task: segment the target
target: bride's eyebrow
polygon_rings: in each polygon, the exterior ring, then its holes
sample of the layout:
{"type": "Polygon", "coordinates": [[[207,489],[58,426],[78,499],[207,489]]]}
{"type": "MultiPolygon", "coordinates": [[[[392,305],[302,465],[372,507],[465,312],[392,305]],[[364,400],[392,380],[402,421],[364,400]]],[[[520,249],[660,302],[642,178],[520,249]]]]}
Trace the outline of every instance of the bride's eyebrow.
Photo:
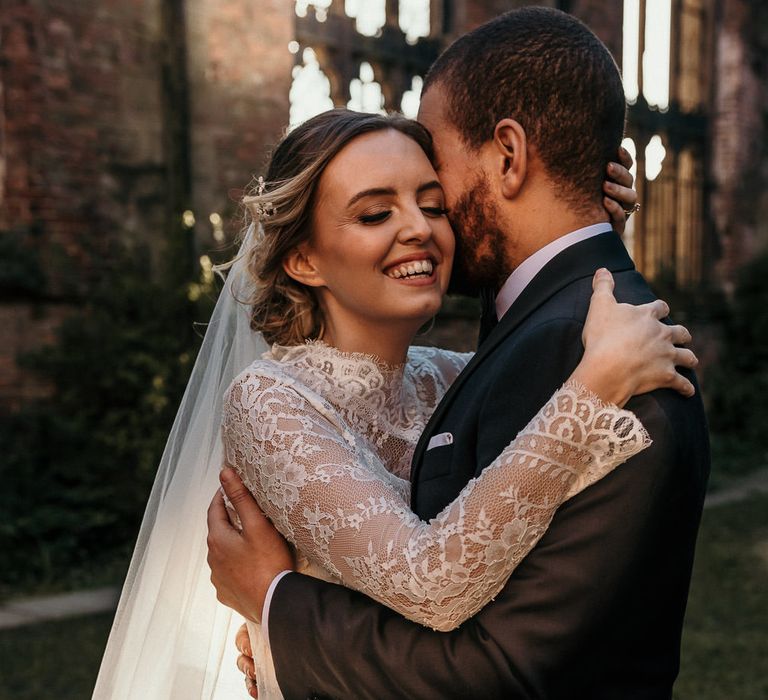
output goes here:
{"type": "MultiPolygon", "coordinates": [[[[349,201],[345,207],[349,208],[361,199],[370,196],[391,196],[396,194],[395,188],[371,188],[357,193],[349,201]]],[[[442,187],[436,179],[422,184],[417,189],[417,194],[421,194],[426,191],[435,189],[442,192],[442,187]]]]}
{"type": "Polygon", "coordinates": [[[372,196],[395,195],[396,193],[395,188],[372,188],[357,193],[348,201],[347,208],[348,208],[364,197],[372,196]]]}
{"type": "Polygon", "coordinates": [[[426,191],[434,189],[439,190],[442,194],[442,187],[440,183],[436,180],[432,180],[419,186],[417,189],[417,194],[420,194],[426,191]]]}

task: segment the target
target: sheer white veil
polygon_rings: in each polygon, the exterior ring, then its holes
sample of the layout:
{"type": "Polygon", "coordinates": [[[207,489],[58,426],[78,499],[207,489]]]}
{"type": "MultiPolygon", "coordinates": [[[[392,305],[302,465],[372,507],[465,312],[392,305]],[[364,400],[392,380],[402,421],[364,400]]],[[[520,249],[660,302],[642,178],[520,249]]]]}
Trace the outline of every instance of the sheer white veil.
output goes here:
{"type": "Polygon", "coordinates": [[[235,665],[234,633],[243,621],[235,612],[217,602],[206,560],[206,510],[218,485],[218,474],[222,463],[221,422],[223,394],[235,377],[269,348],[261,335],[250,329],[248,306],[240,301],[250,298],[252,288],[243,254],[258,236],[256,225],[251,224],[220,294],[172,428],[156,476],[99,673],[93,699],[129,698],[202,700],[247,697],[242,677],[235,665]]]}

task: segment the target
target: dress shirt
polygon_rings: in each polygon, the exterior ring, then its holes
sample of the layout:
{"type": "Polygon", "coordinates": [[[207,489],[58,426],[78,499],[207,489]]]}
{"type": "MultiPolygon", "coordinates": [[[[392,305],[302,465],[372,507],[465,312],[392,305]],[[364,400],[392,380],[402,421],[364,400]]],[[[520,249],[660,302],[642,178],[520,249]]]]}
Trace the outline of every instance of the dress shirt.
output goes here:
{"type": "Polygon", "coordinates": [[[584,227],[564,235],[558,238],[541,248],[526,259],[511,273],[498,293],[495,300],[497,319],[501,319],[536,275],[542,270],[544,266],[560,253],[571,246],[577,243],[597,235],[612,231],[612,226],[608,223],[599,223],[584,227]]]}
{"type": "MultiPolygon", "coordinates": [[[[512,273],[506,281],[497,295],[495,301],[497,317],[499,320],[518,298],[525,288],[544,266],[557,255],[567,248],[577,243],[599,234],[611,231],[613,227],[608,223],[598,223],[573,231],[558,238],[537,251],[521,263],[512,273]]],[[[274,592],[280,580],[287,574],[292,572],[286,570],[278,574],[273,580],[266,595],[261,618],[261,631],[269,645],[268,625],[269,609],[274,592]]]]}

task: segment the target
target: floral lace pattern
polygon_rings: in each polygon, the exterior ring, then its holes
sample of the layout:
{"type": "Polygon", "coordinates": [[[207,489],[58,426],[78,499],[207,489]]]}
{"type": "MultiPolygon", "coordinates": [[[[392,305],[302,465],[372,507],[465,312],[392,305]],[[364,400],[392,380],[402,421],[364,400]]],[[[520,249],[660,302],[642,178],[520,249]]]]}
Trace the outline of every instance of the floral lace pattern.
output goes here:
{"type": "Polygon", "coordinates": [[[650,444],[648,435],[634,414],[606,404],[576,383],[566,383],[478,478],[471,480],[457,498],[429,523],[422,522],[409,508],[409,467],[413,449],[436,403],[470,357],[436,349],[412,347],[405,365],[387,366],[366,355],[346,354],[317,342],[302,346],[276,347],[238,376],[225,395],[222,431],[227,462],[236,468],[263,510],[302,556],[332,578],[361,591],[416,622],[444,631],[453,629],[481,609],[498,593],[513,570],[543,535],[559,505],[650,444]]]}

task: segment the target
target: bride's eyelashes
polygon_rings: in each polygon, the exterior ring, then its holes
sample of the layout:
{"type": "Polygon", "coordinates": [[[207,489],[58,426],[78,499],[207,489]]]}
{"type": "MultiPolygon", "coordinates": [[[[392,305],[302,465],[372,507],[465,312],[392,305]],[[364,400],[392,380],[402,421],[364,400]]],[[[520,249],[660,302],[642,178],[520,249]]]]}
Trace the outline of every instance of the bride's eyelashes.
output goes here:
{"type": "MultiPolygon", "coordinates": [[[[357,218],[361,223],[371,225],[383,222],[389,218],[391,214],[391,210],[385,210],[374,213],[362,214],[357,218]]],[[[447,215],[449,209],[439,206],[435,207],[420,207],[421,211],[431,218],[438,218],[447,215]]]]}
{"type": "Polygon", "coordinates": [[[433,217],[441,217],[447,215],[450,211],[444,207],[421,207],[422,211],[433,217]]]}
{"type": "Polygon", "coordinates": [[[385,210],[374,213],[368,214],[361,214],[358,218],[361,223],[366,224],[373,224],[380,223],[388,219],[391,214],[391,210],[385,210]]]}

